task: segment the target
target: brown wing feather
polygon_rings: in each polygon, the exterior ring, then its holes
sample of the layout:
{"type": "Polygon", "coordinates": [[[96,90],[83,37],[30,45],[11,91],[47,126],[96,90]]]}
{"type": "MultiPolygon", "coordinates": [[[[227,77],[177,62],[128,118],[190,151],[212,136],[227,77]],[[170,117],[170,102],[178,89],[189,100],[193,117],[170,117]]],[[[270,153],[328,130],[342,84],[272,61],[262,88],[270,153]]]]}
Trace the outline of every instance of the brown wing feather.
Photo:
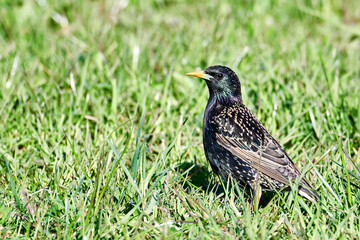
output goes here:
{"type": "Polygon", "coordinates": [[[233,154],[243,160],[247,162],[262,173],[275,180],[287,185],[289,184],[289,179],[295,179],[298,174],[295,169],[289,168],[289,161],[284,153],[282,156],[280,153],[276,152],[276,154],[270,155],[271,152],[267,151],[267,148],[261,152],[261,148],[256,152],[252,151],[251,149],[247,150],[243,148],[237,146],[236,140],[230,137],[219,134],[216,134],[217,136],[218,143],[233,154]]]}

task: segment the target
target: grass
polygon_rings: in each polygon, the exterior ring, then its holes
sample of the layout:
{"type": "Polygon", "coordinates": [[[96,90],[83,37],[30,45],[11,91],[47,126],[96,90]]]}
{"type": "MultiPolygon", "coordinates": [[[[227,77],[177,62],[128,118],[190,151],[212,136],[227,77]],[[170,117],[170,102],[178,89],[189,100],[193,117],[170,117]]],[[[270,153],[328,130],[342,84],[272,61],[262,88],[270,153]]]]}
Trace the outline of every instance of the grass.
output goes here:
{"type": "Polygon", "coordinates": [[[0,238],[87,238],[142,239],[146,238],[189,239],[239,238],[256,239],[355,239],[360,237],[360,153],[360,86],[359,82],[360,50],[359,6],[356,1],[306,0],[290,1],[223,1],[219,4],[202,1],[83,1],[9,1],[3,0],[0,4],[0,206],[0,238]],[[252,193],[219,182],[206,161],[202,145],[202,118],[208,94],[204,83],[183,75],[189,72],[222,63],[233,68],[241,79],[244,102],[279,141],[321,195],[319,204],[311,204],[293,192],[265,195],[257,212],[247,202],[252,193]]]}

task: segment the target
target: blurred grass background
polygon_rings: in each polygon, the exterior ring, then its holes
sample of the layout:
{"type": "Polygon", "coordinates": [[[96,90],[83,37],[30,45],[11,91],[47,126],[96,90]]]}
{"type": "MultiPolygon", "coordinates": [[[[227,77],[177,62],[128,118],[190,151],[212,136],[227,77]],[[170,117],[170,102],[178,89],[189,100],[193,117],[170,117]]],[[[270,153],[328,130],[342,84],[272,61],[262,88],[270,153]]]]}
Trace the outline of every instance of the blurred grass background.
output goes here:
{"type": "Polygon", "coordinates": [[[360,60],[360,6],[357,1],[313,0],[281,1],[223,1],[219,2],[174,0],[136,1],[92,1],[0,0],[0,238],[7,238],[134,238],[205,239],[224,238],[273,239],[277,238],[334,239],[360,239],[360,176],[359,172],[360,86],[359,72],[360,60]],[[207,163],[202,148],[202,118],[208,95],[205,83],[183,76],[188,72],[205,68],[216,63],[232,67],[240,77],[244,102],[279,141],[300,168],[307,171],[306,177],[322,196],[319,204],[313,206],[293,193],[270,194],[263,199],[261,208],[255,213],[246,201],[252,194],[233,187],[222,187],[207,163]]]}

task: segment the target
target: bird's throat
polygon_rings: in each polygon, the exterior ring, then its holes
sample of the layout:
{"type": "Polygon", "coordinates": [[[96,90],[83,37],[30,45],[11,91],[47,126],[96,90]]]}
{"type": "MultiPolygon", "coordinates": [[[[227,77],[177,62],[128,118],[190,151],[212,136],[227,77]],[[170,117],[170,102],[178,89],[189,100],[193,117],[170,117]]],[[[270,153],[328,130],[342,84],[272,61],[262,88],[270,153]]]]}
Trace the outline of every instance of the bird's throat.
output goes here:
{"type": "Polygon", "coordinates": [[[226,106],[228,106],[236,104],[243,102],[242,101],[241,95],[237,94],[228,93],[226,92],[222,92],[218,93],[210,92],[210,94],[208,104],[214,105],[218,104],[226,106]]]}

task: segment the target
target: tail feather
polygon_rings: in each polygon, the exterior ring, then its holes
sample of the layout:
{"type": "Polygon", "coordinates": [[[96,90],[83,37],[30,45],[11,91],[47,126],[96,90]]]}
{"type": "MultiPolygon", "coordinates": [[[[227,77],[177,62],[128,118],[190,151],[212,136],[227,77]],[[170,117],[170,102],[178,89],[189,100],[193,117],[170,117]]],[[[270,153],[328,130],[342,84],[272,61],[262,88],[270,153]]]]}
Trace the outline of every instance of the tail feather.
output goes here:
{"type": "Polygon", "coordinates": [[[299,186],[299,195],[305,198],[314,203],[319,201],[319,196],[315,190],[310,186],[306,187],[302,186],[299,186]]]}

